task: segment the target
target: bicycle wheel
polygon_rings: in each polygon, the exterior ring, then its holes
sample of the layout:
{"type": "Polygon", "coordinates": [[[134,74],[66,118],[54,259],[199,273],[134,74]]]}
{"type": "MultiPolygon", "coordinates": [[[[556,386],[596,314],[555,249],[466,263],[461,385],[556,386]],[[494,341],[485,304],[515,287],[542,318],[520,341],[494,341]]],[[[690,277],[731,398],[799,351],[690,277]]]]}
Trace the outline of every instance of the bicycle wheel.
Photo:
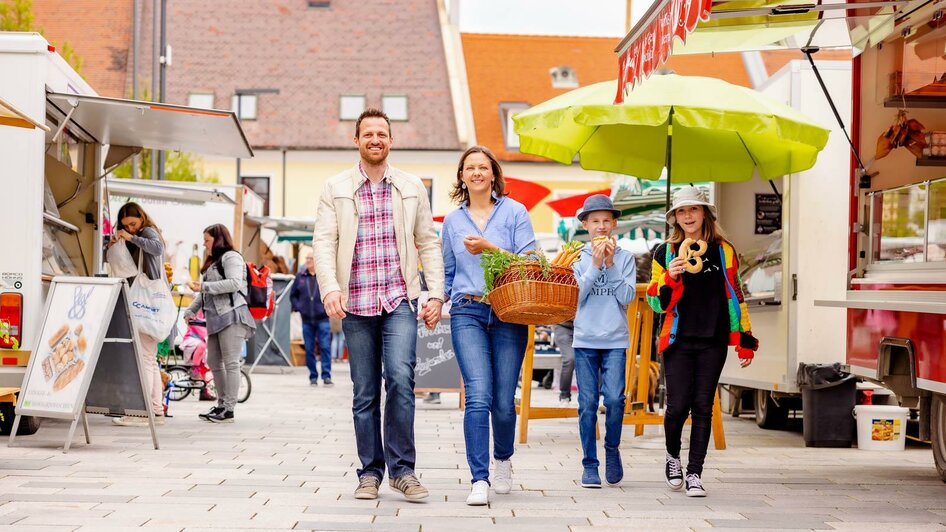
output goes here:
{"type": "Polygon", "coordinates": [[[240,386],[238,396],[238,403],[242,403],[246,401],[249,397],[251,393],[252,389],[252,384],[250,378],[249,373],[246,369],[241,367],[240,371],[241,375],[240,382],[240,386]]]}
{"type": "Polygon", "coordinates": [[[180,367],[172,367],[167,369],[167,372],[170,376],[169,386],[170,388],[167,393],[170,400],[174,401],[178,401],[182,400],[190,395],[191,389],[189,388],[177,386],[178,383],[186,383],[190,381],[190,376],[187,369],[180,367]]]}

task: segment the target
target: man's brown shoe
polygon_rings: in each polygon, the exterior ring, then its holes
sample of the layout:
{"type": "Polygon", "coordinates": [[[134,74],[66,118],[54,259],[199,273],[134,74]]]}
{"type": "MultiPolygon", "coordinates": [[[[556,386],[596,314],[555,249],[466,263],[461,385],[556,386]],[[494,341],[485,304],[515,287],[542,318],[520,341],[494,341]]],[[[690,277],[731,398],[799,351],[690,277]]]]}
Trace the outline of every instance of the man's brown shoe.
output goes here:
{"type": "Polygon", "coordinates": [[[390,487],[395,491],[399,492],[408,500],[420,500],[428,497],[429,493],[427,489],[423,487],[414,474],[408,474],[395,479],[393,478],[389,480],[390,487]]]}
{"type": "Polygon", "coordinates": [[[377,477],[371,474],[364,474],[359,477],[359,485],[354,492],[354,497],[357,499],[361,499],[370,500],[377,499],[381,480],[377,477]]]}

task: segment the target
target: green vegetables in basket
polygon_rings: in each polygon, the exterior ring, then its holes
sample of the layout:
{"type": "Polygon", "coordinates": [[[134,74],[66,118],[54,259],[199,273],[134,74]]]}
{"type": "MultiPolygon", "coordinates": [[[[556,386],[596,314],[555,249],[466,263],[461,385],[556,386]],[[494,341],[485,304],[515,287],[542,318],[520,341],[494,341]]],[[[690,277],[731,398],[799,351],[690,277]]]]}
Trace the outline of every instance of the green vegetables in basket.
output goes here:
{"type": "Polygon", "coordinates": [[[502,250],[486,250],[481,253],[481,265],[483,269],[485,285],[484,296],[488,295],[494,288],[494,284],[497,279],[512,266],[516,264],[523,264],[527,261],[537,261],[542,269],[543,277],[548,277],[550,270],[550,263],[544,254],[541,250],[533,251],[528,251],[521,255],[502,250]]]}

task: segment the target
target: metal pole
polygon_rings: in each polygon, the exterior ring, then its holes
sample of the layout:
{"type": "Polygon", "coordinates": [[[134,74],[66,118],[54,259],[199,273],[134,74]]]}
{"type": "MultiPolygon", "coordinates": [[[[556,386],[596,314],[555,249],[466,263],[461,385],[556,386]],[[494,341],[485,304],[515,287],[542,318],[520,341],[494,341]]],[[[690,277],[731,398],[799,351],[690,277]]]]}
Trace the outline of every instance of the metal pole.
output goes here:
{"type": "MultiPolygon", "coordinates": [[[[160,43],[161,49],[160,72],[160,97],[156,100],[160,102],[165,102],[167,97],[166,90],[167,46],[167,0],[161,0],[161,6],[160,43]]],[[[157,151],[158,179],[166,179],[165,171],[166,155],[164,151],[157,151]]]]}
{"type": "MultiPolygon", "coordinates": [[[[134,0],[133,9],[133,31],[132,54],[132,100],[138,100],[138,52],[140,44],[140,23],[141,7],[140,0],[134,0]]],[[[140,177],[139,172],[140,156],[136,153],[132,159],[132,178],[137,179],[140,177]]]]}
{"type": "MultiPolygon", "coordinates": [[[[242,112],[241,104],[242,102],[242,94],[238,92],[236,93],[237,105],[237,118],[239,122],[241,120],[242,112]]],[[[241,160],[238,156],[236,159],[236,183],[238,184],[242,183],[241,178],[241,160]]]]}
{"type": "Polygon", "coordinates": [[[286,189],[286,173],[287,153],[287,149],[283,147],[282,154],[282,216],[285,217],[286,215],[286,196],[287,198],[286,189]]]}
{"type": "MultiPolygon", "coordinates": [[[[159,66],[160,52],[160,25],[159,16],[160,0],[152,0],[152,62],[151,85],[151,101],[157,101],[158,86],[160,65],[159,66]]],[[[158,179],[158,169],[155,163],[158,153],[157,149],[151,151],[150,177],[153,181],[158,179]]]]}
{"type": "MultiPolygon", "coordinates": [[[[671,204],[672,160],[672,133],[674,109],[671,107],[669,112],[668,121],[668,129],[666,151],[667,186],[666,191],[666,200],[667,210],[669,211],[671,204]]],[[[670,226],[669,221],[665,221],[665,231],[664,238],[668,239],[670,235],[670,226]]]]}

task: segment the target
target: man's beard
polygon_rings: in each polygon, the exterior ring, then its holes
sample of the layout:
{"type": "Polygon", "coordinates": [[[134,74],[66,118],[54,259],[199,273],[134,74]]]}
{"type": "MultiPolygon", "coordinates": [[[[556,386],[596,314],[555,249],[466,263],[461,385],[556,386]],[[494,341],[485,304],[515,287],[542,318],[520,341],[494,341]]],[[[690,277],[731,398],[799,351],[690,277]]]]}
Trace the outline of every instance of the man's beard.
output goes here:
{"type": "Polygon", "coordinates": [[[361,158],[368,162],[372,164],[380,164],[384,162],[388,154],[389,150],[383,148],[380,152],[376,153],[367,148],[362,148],[360,151],[361,158]]]}

